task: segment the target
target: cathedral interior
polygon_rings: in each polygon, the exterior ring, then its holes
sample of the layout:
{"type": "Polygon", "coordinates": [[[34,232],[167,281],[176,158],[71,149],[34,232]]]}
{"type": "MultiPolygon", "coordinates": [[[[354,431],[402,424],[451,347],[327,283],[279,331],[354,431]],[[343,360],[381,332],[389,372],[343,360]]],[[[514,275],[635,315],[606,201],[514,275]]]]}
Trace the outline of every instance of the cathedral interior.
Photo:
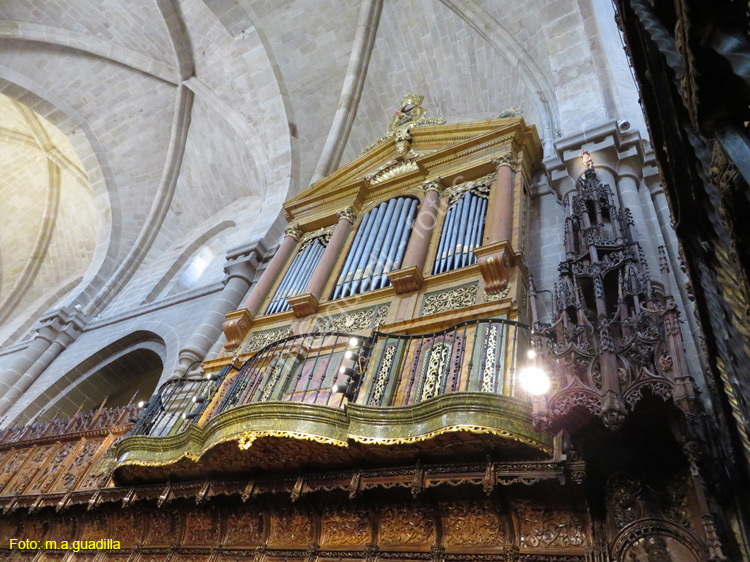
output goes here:
{"type": "Polygon", "coordinates": [[[8,0],[0,3],[0,530],[0,559],[12,562],[750,562],[750,229],[741,226],[750,212],[750,9],[739,1],[677,0],[8,0]]]}

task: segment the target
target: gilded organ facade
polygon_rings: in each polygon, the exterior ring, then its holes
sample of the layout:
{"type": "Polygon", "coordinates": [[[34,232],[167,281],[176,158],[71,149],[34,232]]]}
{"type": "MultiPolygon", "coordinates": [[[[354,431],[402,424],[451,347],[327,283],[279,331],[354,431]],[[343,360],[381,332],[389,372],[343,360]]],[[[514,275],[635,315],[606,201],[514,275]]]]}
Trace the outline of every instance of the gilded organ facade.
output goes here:
{"type": "MultiPolygon", "coordinates": [[[[530,217],[539,199],[543,149],[536,129],[517,116],[457,124],[428,118],[420,96],[406,95],[385,136],[348,164],[284,203],[289,228],[241,307],[225,315],[223,348],[217,357],[164,383],[125,423],[119,417],[106,448],[85,433],[94,429],[66,427],[53,446],[49,437],[8,432],[2,441],[0,510],[3,539],[20,535],[40,541],[118,539],[122,548],[72,554],[52,547],[33,554],[48,560],[69,556],[128,561],[293,561],[568,562],[725,560],[724,544],[733,514],[718,515],[696,444],[702,437],[701,410],[684,349],[669,261],[662,244],[644,238],[630,208],[632,179],[606,178],[616,168],[599,152],[562,152],[558,164],[576,171],[574,180],[550,193],[564,210],[559,233],[564,250],[553,285],[532,276],[529,261],[535,244],[530,217]],[[658,256],[660,278],[647,266],[651,253],[658,256]],[[33,464],[33,476],[28,486],[18,474],[33,464]],[[528,383],[541,376],[545,389],[528,383]]],[[[31,555],[5,550],[6,558],[32,560],[31,555]]]]}

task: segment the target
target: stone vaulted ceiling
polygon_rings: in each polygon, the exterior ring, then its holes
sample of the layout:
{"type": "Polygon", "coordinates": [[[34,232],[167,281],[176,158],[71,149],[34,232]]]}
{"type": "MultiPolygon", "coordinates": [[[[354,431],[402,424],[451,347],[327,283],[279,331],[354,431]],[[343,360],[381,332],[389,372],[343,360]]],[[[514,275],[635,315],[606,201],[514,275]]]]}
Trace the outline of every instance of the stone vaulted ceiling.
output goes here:
{"type": "MultiPolygon", "coordinates": [[[[520,107],[548,146],[557,135],[573,133],[622,111],[594,16],[594,0],[528,0],[158,0],[15,0],[0,3],[0,189],[3,220],[0,226],[1,293],[0,345],[21,340],[44,311],[63,305],[79,305],[89,317],[106,317],[175,292],[175,280],[191,256],[212,243],[220,265],[225,249],[262,237],[276,218],[284,200],[351,159],[381,134],[405,91],[423,94],[431,113],[453,121],[493,117],[508,107],[520,107]]],[[[223,274],[219,265],[207,269],[201,283],[217,282],[223,274]]]]}

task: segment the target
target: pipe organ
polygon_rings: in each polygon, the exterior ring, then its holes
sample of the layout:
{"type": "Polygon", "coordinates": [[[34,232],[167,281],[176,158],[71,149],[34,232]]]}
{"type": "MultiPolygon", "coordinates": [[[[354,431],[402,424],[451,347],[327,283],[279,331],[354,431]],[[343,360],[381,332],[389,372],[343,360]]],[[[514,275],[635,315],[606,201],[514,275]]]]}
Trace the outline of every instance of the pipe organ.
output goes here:
{"type": "Polygon", "coordinates": [[[440,237],[438,249],[432,273],[437,274],[475,264],[477,260],[473,249],[480,245],[484,232],[484,226],[486,215],[489,189],[487,183],[481,183],[477,185],[472,184],[471,188],[467,191],[462,190],[452,195],[449,200],[449,205],[440,237]]]}
{"type": "Polygon", "coordinates": [[[411,197],[397,197],[381,203],[367,213],[363,218],[333,292],[333,299],[354,295],[389,286],[390,282],[387,275],[390,271],[398,269],[406,249],[417,208],[418,200],[411,197]]]}
{"type": "MultiPolygon", "coordinates": [[[[685,369],[677,306],[670,295],[666,257],[662,260],[664,296],[653,295],[629,213],[612,205],[613,195],[589,161],[567,202],[558,248],[567,258],[560,264],[553,325],[543,323],[536,312],[537,293],[526,266],[528,187],[541,170],[542,150],[536,131],[518,117],[448,125],[426,120],[419,96],[406,96],[385,136],[355,160],[284,203],[289,230],[242,309],[226,315],[227,344],[217,358],[204,362],[205,377],[170,378],[142,410],[134,427],[105,454],[91,445],[90,478],[68,483],[56,466],[75,470],[75,446],[46,429],[30,427],[17,434],[0,434],[0,538],[63,539],[80,527],[81,538],[106,539],[105,529],[116,529],[124,549],[101,554],[99,562],[192,560],[196,562],[327,562],[489,562],[720,561],[724,557],[695,446],[699,424],[689,420],[696,398],[685,369]],[[17,471],[21,465],[37,481],[30,485],[17,471]]],[[[37,558],[43,562],[63,561],[64,551],[37,558]]]]}

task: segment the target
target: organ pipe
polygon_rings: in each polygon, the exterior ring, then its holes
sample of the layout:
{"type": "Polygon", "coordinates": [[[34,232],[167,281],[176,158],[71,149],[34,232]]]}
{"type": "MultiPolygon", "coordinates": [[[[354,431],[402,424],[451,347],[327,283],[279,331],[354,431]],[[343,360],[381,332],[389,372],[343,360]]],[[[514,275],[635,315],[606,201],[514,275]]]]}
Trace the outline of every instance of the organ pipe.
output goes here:
{"type": "Polygon", "coordinates": [[[418,200],[408,197],[396,197],[380,204],[366,214],[357,232],[333,293],[334,299],[353,295],[388,286],[390,282],[387,277],[387,272],[397,269],[403,258],[413,222],[416,215],[418,200]]]}
{"type": "Polygon", "coordinates": [[[476,263],[474,250],[479,244],[483,235],[487,206],[487,198],[472,192],[467,192],[449,207],[443,226],[433,269],[433,274],[439,274],[476,263]]]}
{"type": "Polygon", "coordinates": [[[272,314],[290,309],[287,299],[303,292],[307,285],[325,249],[320,239],[314,239],[298,252],[278,288],[265,314],[272,314]]]}

